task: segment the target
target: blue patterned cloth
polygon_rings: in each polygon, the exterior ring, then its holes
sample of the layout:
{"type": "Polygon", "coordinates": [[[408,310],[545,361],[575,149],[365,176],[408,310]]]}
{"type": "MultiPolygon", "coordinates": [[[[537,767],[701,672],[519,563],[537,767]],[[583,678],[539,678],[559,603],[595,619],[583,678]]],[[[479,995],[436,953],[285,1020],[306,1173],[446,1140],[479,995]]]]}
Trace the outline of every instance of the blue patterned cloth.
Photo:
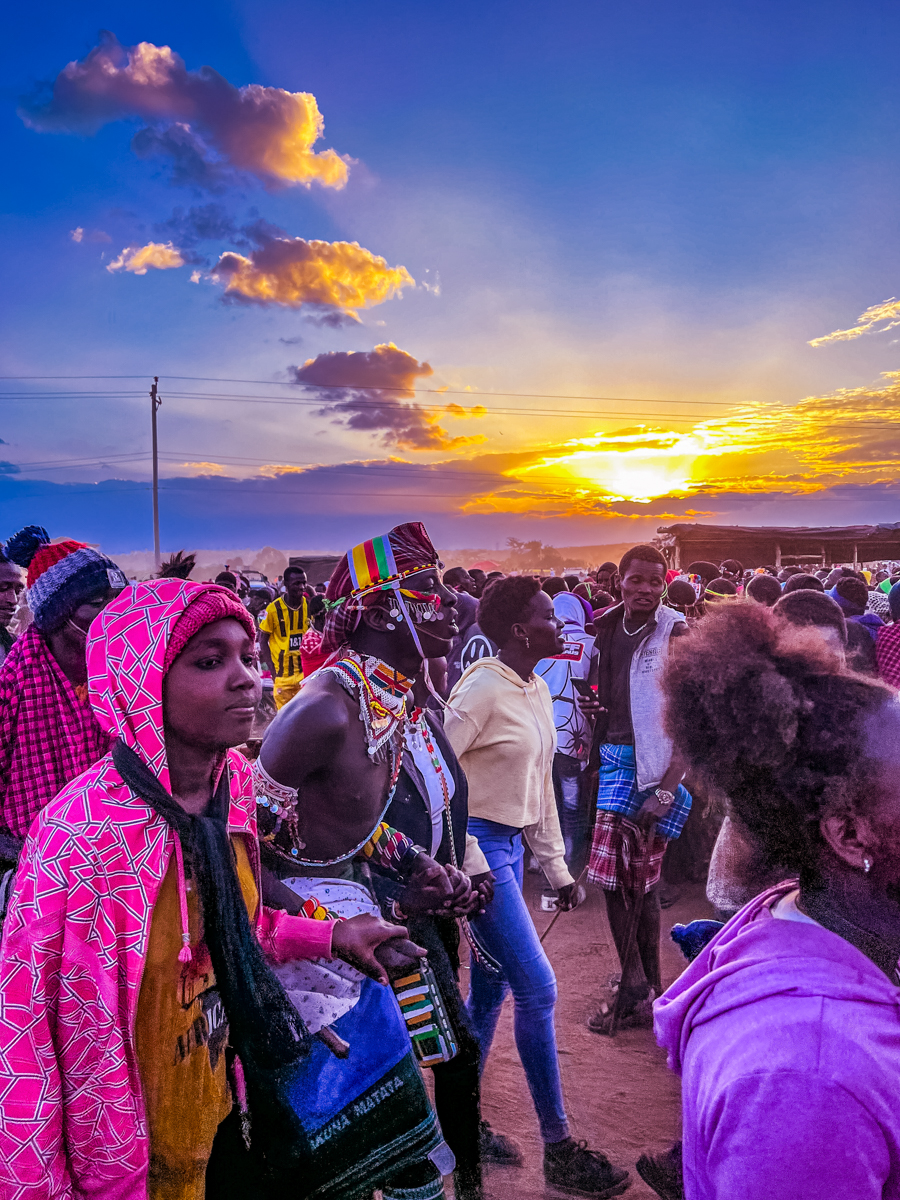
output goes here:
{"type": "MultiPolygon", "coordinates": [[[[638,792],[636,784],[636,767],[634,747],[630,745],[602,744],[600,748],[600,762],[597,810],[615,813],[634,820],[643,804],[653,793],[654,789],[638,792]]],[[[657,823],[657,831],[663,836],[670,839],[678,838],[684,826],[692,805],[692,797],[683,785],[679,785],[675,793],[675,801],[667,815],[657,823]]]]}

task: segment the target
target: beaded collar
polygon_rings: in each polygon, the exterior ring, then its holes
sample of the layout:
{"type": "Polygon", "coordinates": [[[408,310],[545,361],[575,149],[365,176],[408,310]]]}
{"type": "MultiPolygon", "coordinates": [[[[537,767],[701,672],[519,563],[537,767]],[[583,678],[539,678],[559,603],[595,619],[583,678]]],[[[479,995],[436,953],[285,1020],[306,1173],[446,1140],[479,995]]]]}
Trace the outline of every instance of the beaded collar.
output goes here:
{"type": "Polygon", "coordinates": [[[386,747],[393,742],[406,717],[406,698],[413,686],[412,680],[379,659],[348,650],[339,660],[322,669],[335,675],[339,683],[352,695],[357,697],[360,709],[360,719],[365,725],[368,754],[374,761],[386,760],[386,747]]]}

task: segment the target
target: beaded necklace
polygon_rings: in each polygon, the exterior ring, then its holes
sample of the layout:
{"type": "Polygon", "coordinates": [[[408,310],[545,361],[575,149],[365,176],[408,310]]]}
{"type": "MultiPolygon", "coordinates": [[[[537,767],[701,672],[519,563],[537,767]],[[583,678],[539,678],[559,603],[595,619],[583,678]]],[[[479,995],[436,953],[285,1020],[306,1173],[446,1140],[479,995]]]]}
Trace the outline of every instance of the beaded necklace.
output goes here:
{"type": "MultiPolygon", "coordinates": [[[[349,650],[338,661],[321,669],[335,675],[342,687],[358,699],[361,719],[365,726],[368,755],[373,762],[390,763],[390,778],[379,822],[390,805],[400,772],[402,759],[400,730],[406,719],[406,697],[414,682],[381,660],[349,650]]],[[[298,791],[275,781],[257,760],[255,774],[258,803],[274,817],[273,827],[263,835],[263,839],[279,852],[306,863],[329,865],[359,852],[372,835],[368,835],[360,844],[338,858],[327,860],[314,860],[302,853],[307,848],[299,833],[298,791]]]]}
{"type": "Polygon", "coordinates": [[[322,669],[335,675],[341,685],[358,699],[361,720],[365,725],[368,756],[375,761],[386,761],[386,748],[394,739],[406,717],[406,698],[413,685],[413,681],[381,660],[349,650],[339,660],[322,669]]]}
{"type": "MultiPolygon", "coordinates": [[[[440,783],[444,802],[444,811],[448,833],[451,863],[455,867],[459,867],[452,821],[451,798],[444,768],[435,746],[431,730],[425,717],[424,710],[416,707],[408,719],[420,732],[432,765],[440,783]]],[[[459,924],[476,961],[491,975],[499,975],[501,969],[491,956],[478,944],[467,917],[459,917],[459,924]]]]}
{"type": "Polygon", "coordinates": [[[280,855],[311,865],[329,866],[356,856],[360,851],[390,866],[403,857],[411,843],[401,834],[384,824],[383,819],[393,799],[402,764],[402,758],[398,744],[394,743],[391,748],[391,763],[390,780],[375,830],[349,851],[327,860],[316,860],[302,853],[307,848],[299,833],[298,790],[274,781],[257,758],[253,766],[254,788],[258,805],[269,812],[274,820],[268,819],[260,822],[259,839],[280,855]]]}

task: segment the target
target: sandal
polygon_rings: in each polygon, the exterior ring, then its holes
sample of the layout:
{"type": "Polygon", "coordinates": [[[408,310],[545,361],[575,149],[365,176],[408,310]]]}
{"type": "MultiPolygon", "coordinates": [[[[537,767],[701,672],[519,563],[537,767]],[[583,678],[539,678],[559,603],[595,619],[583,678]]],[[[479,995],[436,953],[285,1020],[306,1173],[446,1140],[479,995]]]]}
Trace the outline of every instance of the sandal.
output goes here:
{"type": "MultiPolygon", "coordinates": [[[[619,1015],[616,1024],[616,1031],[628,1029],[652,1029],[653,1025],[653,994],[640,1002],[633,1008],[619,1015]]],[[[612,1036],[614,1009],[609,1009],[605,1005],[587,1022],[587,1027],[593,1032],[602,1036],[612,1036]]]]}

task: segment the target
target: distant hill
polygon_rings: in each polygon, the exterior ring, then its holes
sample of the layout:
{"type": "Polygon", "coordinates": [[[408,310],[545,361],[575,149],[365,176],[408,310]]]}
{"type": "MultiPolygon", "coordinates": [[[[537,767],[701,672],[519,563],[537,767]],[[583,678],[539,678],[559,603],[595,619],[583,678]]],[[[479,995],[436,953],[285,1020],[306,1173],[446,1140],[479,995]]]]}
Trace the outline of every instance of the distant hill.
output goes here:
{"type": "MultiPolygon", "coordinates": [[[[261,549],[197,550],[197,565],[191,577],[196,580],[211,579],[228,565],[238,569],[242,567],[261,570],[271,578],[281,574],[289,556],[303,556],[303,549],[279,549],[266,546],[261,549]]],[[[594,568],[606,560],[618,562],[624,553],[634,542],[612,544],[556,547],[566,564],[573,567],[594,568]]],[[[439,552],[446,566],[468,566],[482,560],[491,560],[503,566],[509,554],[508,549],[479,548],[447,549],[441,548],[439,552]]],[[[129,577],[148,578],[154,574],[153,557],[149,551],[136,551],[112,556],[129,577]]],[[[193,550],[190,545],[175,549],[193,550]]],[[[163,555],[165,559],[171,551],[167,549],[163,555]]]]}
{"type": "MultiPolygon", "coordinates": [[[[622,543],[581,546],[556,546],[567,565],[594,568],[606,561],[618,562],[627,550],[637,543],[631,541],[622,543]]],[[[468,566],[483,559],[488,559],[496,562],[502,566],[510,553],[506,549],[474,548],[455,549],[440,549],[441,557],[446,566],[468,566]]]]}

